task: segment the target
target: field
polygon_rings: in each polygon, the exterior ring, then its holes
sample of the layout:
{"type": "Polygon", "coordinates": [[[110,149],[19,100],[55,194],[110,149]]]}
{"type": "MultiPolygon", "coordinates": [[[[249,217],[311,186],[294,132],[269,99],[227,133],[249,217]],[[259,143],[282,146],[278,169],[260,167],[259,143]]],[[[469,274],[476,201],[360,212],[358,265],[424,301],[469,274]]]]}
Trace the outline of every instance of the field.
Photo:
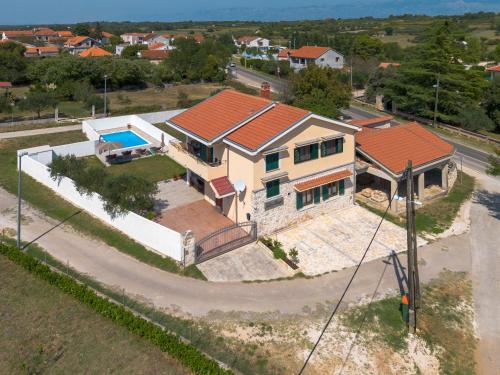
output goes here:
{"type": "Polygon", "coordinates": [[[184,368],[156,347],[95,313],[69,296],[62,293],[56,288],[30,274],[4,257],[0,255],[0,271],[3,276],[0,291],[0,313],[2,317],[0,321],[0,373],[9,374],[72,373],[96,373],[189,374],[184,368]]]}

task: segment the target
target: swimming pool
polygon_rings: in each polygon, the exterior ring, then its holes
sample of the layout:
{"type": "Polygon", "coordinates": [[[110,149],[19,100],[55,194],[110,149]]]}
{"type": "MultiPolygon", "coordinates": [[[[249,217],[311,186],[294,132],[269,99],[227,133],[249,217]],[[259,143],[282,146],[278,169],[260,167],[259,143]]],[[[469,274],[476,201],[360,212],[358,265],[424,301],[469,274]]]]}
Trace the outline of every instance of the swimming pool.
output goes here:
{"type": "Polygon", "coordinates": [[[123,131],[101,135],[101,139],[107,142],[119,142],[124,146],[121,148],[126,148],[139,146],[149,144],[149,142],[144,139],[131,130],[123,131]]]}

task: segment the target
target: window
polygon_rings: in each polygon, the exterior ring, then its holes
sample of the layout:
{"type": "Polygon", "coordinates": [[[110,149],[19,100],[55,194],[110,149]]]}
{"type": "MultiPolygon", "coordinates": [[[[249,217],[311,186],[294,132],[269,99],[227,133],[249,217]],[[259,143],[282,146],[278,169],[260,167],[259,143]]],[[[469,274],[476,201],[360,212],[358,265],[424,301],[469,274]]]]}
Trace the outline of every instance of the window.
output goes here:
{"type": "Polygon", "coordinates": [[[280,193],[280,181],[281,180],[278,179],[267,182],[266,183],[266,198],[271,198],[279,195],[280,193]]]}
{"type": "Polygon", "coordinates": [[[294,162],[295,164],[306,161],[311,160],[317,159],[318,157],[318,144],[316,143],[317,144],[313,144],[296,148],[295,147],[294,154],[294,162]]]}
{"type": "Polygon", "coordinates": [[[297,203],[297,209],[300,209],[305,206],[310,205],[314,203],[320,203],[321,197],[321,192],[320,187],[315,187],[317,188],[310,189],[303,192],[298,192],[296,193],[297,203]]]}
{"type": "Polygon", "coordinates": [[[336,57],[335,60],[337,63],[339,61],[339,57],[336,57]]]}
{"type": "Polygon", "coordinates": [[[277,152],[278,153],[269,154],[265,156],[265,171],[267,172],[279,169],[279,153],[277,152]]]}
{"type": "Polygon", "coordinates": [[[343,143],[344,139],[343,138],[339,138],[337,139],[336,139],[325,141],[321,143],[321,155],[322,157],[331,155],[343,152],[343,143]]]}

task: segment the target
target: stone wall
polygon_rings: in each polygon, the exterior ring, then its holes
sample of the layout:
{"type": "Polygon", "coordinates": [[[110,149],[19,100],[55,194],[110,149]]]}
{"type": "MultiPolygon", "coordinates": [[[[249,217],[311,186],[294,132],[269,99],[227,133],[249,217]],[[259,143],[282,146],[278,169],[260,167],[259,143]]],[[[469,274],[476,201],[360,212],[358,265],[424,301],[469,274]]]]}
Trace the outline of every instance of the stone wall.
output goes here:
{"type": "Polygon", "coordinates": [[[455,161],[451,160],[450,161],[448,165],[448,190],[451,190],[457,178],[458,174],[458,169],[456,164],[455,161]]]}
{"type": "Polygon", "coordinates": [[[296,207],[296,193],[294,189],[295,184],[308,180],[347,169],[353,172],[353,165],[333,169],[316,174],[293,180],[282,181],[280,185],[280,194],[283,200],[283,203],[274,207],[266,209],[266,190],[263,189],[252,192],[252,211],[251,220],[256,221],[259,236],[266,235],[289,226],[321,214],[348,207],[353,205],[353,176],[345,180],[345,190],[344,195],[337,195],[325,201],[321,198],[321,203],[308,205],[299,210],[296,207]]]}

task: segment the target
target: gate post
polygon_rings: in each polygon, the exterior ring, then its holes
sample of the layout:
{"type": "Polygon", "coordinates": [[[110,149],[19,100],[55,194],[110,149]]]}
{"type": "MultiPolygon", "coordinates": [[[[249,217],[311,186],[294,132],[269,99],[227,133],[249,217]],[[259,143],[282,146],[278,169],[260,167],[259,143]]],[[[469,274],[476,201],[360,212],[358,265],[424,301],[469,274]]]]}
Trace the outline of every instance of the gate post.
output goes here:
{"type": "Polygon", "coordinates": [[[196,258],[195,251],[195,239],[193,235],[192,231],[188,230],[183,235],[182,242],[183,262],[183,266],[186,267],[195,263],[195,256],[196,258]]]}

